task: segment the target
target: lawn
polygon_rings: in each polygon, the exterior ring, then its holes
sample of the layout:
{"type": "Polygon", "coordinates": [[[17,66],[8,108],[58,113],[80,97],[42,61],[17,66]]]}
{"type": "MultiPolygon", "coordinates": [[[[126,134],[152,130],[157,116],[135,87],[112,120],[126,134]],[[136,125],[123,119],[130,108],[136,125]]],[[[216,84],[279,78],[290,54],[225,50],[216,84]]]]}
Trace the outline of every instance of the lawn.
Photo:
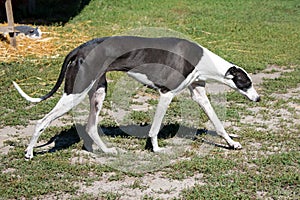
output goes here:
{"type": "MultiPolygon", "coordinates": [[[[238,0],[164,1],[128,0],[110,1],[92,0],[66,22],[48,22],[39,26],[44,33],[42,41],[19,39],[19,49],[15,50],[1,40],[0,47],[0,134],[7,136],[0,149],[0,199],[56,199],[128,199],[136,197],[143,199],[296,199],[300,196],[300,141],[299,137],[300,123],[300,47],[300,3],[296,0],[268,0],[264,1],[252,0],[246,1],[238,0]],[[24,152],[31,133],[21,134],[23,129],[45,115],[57,103],[63,88],[52,98],[38,104],[27,103],[17,92],[12,85],[13,80],[19,83],[27,93],[36,97],[41,96],[51,90],[57,78],[63,61],[68,52],[80,44],[93,38],[112,35],[177,36],[191,39],[206,47],[222,57],[244,68],[255,77],[262,77],[256,85],[263,101],[255,104],[230,90],[216,98],[224,100],[225,106],[216,100],[215,107],[230,133],[238,134],[244,148],[239,151],[228,150],[205,143],[206,140],[224,142],[218,138],[205,133],[192,138],[178,137],[190,151],[184,151],[174,145],[175,153],[168,155],[157,155],[145,149],[147,145],[146,139],[123,135],[129,130],[142,131],[146,130],[151,120],[158,96],[156,92],[127,80],[121,73],[110,73],[108,77],[110,85],[99,124],[109,136],[103,136],[107,142],[119,146],[128,151],[122,158],[122,154],[111,159],[100,153],[93,155],[84,153],[75,129],[70,120],[76,111],[71,112],[56,126],[49,127],[40,138],[41,144],[55,140],[56,148],[50,147],[50,151],[38,151],[33,160],[28,161],[24,160],[24,152]],[[187,183],[187,187],[174,186],[168,189],[152,189],[151,180],[161,180],[160,184],[187,183]],[[153,170],[136,168],[132,163],[144,164],[150,161],[153,170]],[[117,90],[117,86],[125,80],[129,85],[125,86],[126,91],[117,90]],[[148,109],[135,111],[129,110],[128,105],[148,109]],[[5,131],[12,127],[15,131],[13,133],[5,131]],[[7,153],[3,152],[7,147],[11,147],[7,153]]],[[[172,102],[164,122],[165,128],[159,143],[163,146],[169,146],[173,135],[179,133],[206,132],[210,127],[206,116],[184,93],[172,102]]]]}

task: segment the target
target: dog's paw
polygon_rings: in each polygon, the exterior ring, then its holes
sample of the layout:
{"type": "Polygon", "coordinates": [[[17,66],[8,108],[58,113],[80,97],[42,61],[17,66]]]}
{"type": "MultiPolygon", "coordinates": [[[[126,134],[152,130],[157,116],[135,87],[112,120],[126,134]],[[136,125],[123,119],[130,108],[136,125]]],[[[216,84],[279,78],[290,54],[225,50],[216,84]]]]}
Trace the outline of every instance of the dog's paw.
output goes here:
{"type": "Polygon", "coordinates": [[[118,154],[118,150],[117,149],[113,147],[114,148],[108,148],[104,150],[104,153],[114,154],[118,154]]]}
{"type": "Polygon", "coordinates": [[[164,148],[158,147],[154,149],[153,147],[153,152],[156,153],[164,153],[162,154],[169,153],[171,150],[171,148],[164,148]]]}
{"type": "Polygon", "coordinates": [[[120,154],[125,153],[127,153],[127,151],[123,149],[119,148],[116,148],[116,149],[119,155],[120,152],[120,154]]]}
{"type": "Polygon", "coordinates": [[[242,149],[242,145],[238,142],[233,141],[231,144],[229,144],[231,148],[232,148],[237,150],[242,149]]]}
{"type": "Polygon", "coordinates": [[[26,150],[25,157],[27,159],[32,159],[33,157],[33,151],[31,150],[26,150]]]}

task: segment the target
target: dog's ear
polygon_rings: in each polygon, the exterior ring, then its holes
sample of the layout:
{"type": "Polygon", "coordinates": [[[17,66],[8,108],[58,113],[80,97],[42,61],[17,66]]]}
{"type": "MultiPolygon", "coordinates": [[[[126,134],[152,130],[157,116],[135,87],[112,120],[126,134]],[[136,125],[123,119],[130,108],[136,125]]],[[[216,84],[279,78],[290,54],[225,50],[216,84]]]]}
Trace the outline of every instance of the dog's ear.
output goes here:
{"type": "Polygon", "coordinates": [[[234,66],[230,68],[229,68],[225,74],[225,78],[228,79],[232,79],[236,76],[237,70],[238,69],[234,66]]]}

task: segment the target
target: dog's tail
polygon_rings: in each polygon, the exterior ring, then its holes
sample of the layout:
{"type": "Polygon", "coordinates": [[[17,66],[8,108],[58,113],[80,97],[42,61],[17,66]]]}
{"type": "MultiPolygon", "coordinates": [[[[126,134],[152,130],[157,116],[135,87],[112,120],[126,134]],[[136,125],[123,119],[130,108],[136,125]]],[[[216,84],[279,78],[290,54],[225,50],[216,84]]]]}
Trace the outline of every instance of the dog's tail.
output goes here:
{"type": "Polygon", "coordinates": [[[39,102],[47,99],[53,95],[59,88],[63,81],[69,64],[74,58],[76,55],[77,51],[75,50],[71,52],[66,57],[63,63],[58,79],[55,85],[48,94],[38,98],[35,98],[31,97],[24,92],[17,83],[13,81],[13,84],[14,86],[23,98],[24,97],[27,101],[34,102],[39,102]]]}

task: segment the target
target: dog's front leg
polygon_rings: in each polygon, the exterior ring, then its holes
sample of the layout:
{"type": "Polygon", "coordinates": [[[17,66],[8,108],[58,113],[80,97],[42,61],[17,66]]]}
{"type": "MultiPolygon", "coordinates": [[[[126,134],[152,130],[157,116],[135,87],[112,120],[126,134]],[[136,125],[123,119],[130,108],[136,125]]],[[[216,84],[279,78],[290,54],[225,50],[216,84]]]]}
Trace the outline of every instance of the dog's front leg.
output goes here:
{"type": "Polygon", "coordinates": [[[174,94],[170,92],[167,93],[159,95],[161,96],[158,103],[153,121],[151,128],[149,132],[149,136],[151,139],[151,141],[154,153],[155,152],[159,152],[163,149],[158,146],[158,140],[157,136],[161,126],[162,121],[168,107],[172,100],[174,96],[174,94]]]}
{"type": "Polygon", "coordinates": [[[231,139],[225,130],[221,122],[217,116],[209,101],[209,100],[206,94],[205,87],[204,88],[205,84],[203,83],[195,83],[190,86],[189,87],[193,100],[197,102],[202,108],[205,112],[213,124],[216,130],[217,134],[224,138],[230,147],[236,149],[241,149],[242,147],[240,143],[235,141],[231,139]]]}

